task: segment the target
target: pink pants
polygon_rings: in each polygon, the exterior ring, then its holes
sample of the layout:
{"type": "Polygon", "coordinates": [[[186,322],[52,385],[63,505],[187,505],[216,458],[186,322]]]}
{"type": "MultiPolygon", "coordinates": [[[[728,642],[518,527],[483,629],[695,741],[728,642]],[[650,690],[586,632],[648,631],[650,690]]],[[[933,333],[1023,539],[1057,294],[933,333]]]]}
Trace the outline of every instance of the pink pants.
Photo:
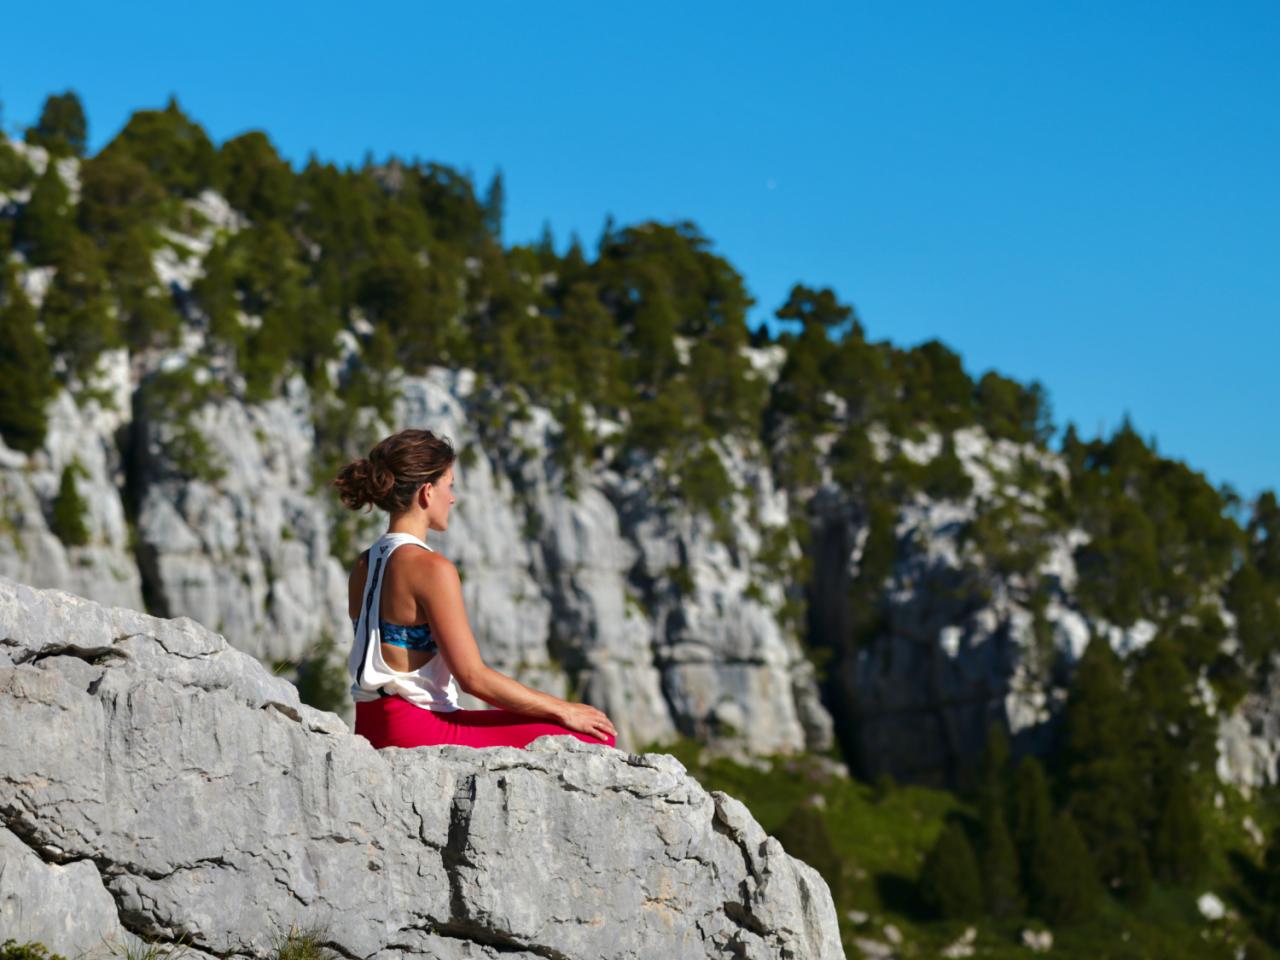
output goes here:
{"type": "Polygon", "coordinates": [[[607,734],[605,739],[571,730],[557,723],[540,721],[502,709],[472,710],[436,712],[417,706],[398,696],[384,696],[375,701],[357,702],[355,732],[369,740],[375,748],[454,744],[475,747],[504,746],[524,747],[533,740],[544,735],[571,735],[585,742],[614,746],[616,738],[607,734]]]}

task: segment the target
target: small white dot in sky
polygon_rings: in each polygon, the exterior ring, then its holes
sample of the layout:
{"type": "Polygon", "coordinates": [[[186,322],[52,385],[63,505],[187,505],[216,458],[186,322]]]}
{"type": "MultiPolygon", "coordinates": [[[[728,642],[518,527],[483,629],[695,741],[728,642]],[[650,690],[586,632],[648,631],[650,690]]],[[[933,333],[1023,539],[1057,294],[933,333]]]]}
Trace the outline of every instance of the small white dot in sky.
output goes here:
{"type": "Polygon", "coordinates": [[[771,178],[766,180],[766,188],[769,190],[775,190],[777,186],[777,181],[771,178]]]}

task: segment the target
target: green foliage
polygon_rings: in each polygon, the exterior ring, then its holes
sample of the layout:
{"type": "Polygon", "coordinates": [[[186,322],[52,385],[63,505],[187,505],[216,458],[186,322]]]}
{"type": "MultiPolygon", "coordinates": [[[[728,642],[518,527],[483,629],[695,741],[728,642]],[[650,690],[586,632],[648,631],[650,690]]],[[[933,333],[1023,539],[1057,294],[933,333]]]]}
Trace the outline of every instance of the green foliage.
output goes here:
{"type": "Polygon", "coordinates": [[[933,499],[965,500],[973,490],[973,484],[955,451],[954,440],[951,434],[945,434],[941,452],[924,465],[920,477],[920,487],[933,499]]]}
{"type": "Polygon", "coordinates": [[[54,163],[50,162],[34,186],[29,200],[20,210],[15,224],[14,241],[24,252],[29,262],[38,265],[57,264],[65,254],[75,234],[75,229],[70,194],[54,163]]]}
{"type": "Polygon", "coordinates": [[[11,938],[0,944],[0,960],[66,960],[62,955],[50,952],[44,945],[36,942],[25,942],[21,944],[11,938]]]}
{"type": "Polygon", "coordinates": [[[484,221],[486,229],[493,238],[500,242],[502,233],[502,227],[505,210],[505,187],[501,170],[497,170],[494,175],[487,189],[483,205],[484,221]]]}
{"type": "Polygon", "coordinates": [[[984,752],[977,778],[976,802],[979,813],[978,857],[986,910],[989,915],[999,918],[1019,915],[1023,907],[1019,873],[1018,853],[1009,830],[1007,819],[1010,799],[1009,766],[1010,748],[1002,724],[992,723],[989,728],[984,752]]]}
{"type": "Polygon", "coordinates": [[[1185,774],[1178,770],[1172,777],[1154,836],[1151,860],[1156,877],[1173,883],[1190,884],[1198,879],[1204,868],[1204,850],[1202,830],[1192,797],[1190,784],[1185,774]]]}
{"type": "Polygon", "coordinates": [[[1118,659],[1104,638],[1092,637],[1075,670],[1068,698],[1060,759],[1067,805],[1106,886],[1139,903],[1144,899],[1151,882],[1146,853],[1135,817],[1141,809],[1140,782],[1130,754],[1128,735],[1133,722],[1118,659]]]}
{"type": "Polygon", "coordinates": [[[47,428],[46,406],[57,392],[57,384],[53,375],[48,350],[36,327],[36,313],[16,283],[0,267],[0,279],[4,279],[5,295],[0,310],[0,434],[7,446],[24,453],[32,453],[43,445],[47,428]]]}
{"type": "Polygon", "coordinates": [[[122,345],[117,322],[109,296],[108,280],[99,252],[90,239],[75,231],[55,262],[56,272],[42,304],[39,316],[54,353],[63,360],[67,375],[84,382],[94,368],[102,351],[122,345]]]}
{"type": "Polygon", "coordinates": [[[35,172],[22,155],[0,136],[0,192],[11,193],[15,191],[25,189],[35,182],[35,172]]]}
{"type": "Polygon", "coordinates": [[[189,364],[173,370],[156,372],[140,384],[138,391],[138,409],[143,420],[162,453],[160,467],[180,479],[215,484],[225,475],[225,469],[206,436],[194,423],[194,415],[204,405],[219,398],[222,390],[210,379],[201,380],[195,367],[189,364]]]}
{"type": "Polygon", "coordinates": [[[276,938],[272,947],[273,960],[337,960],[341,956],[326,945],[327,933],[323,928],[299,928],[292,925],[287,933],[276,938]]]}
{"type": "Polygon", "coordinates": [[[997,809],[989,814],[982,824],[979,851],[980,870],[986,910],[989,915],[998,918],[1017,916],[1023,912],[1023,900],[1021,892],[1017,851],[1013,842],[1003,813],[997,809]]]}
{"type": "Polygon", "coordinates": [[[345,665],[335,655],[336,644],[331,636],[326,635],[311,649],[298,665],[298,678],[296,683],[301,701],[319,710],[337,712],[346,701],[350,684],[345,665]]]}
{"type": "Polygon", "coordinates": [[[167,290],[163,288],[155,274],[148,239],[139,228],[128,232],[116,234],[109,243],[105,255],[105,267],[111,278],[117,301],[116,321],[125,344],[133,351],[176,345],[180,337],[182,321],[167,290]]]}
{"type": "Polygon", "coordinates": [[[1158,622],[1197,610],[1206,587],[1220,585],[1232,574],[1241,544],[1241,531],[1228,513],[1228,501],[1200,475],[1178,462],[1161,459],[1144,443],[1127,419],[1110,439],[1081,443],[1071,428],[1064,437],[1063,454],[1072,472],[1071,494],[1065,510],[1070,520],[1084,527],[1093,539],[1077,551],[1076,561],[1080,575],[1079,596],[1088,609],[1124,626],[1143,616],[1158,622]]]}
{"type": "Polygon", "coordinates": [[[259,131],[251,131],[229,140],[221,146],[220,160],[224,175],[224,194],[232,207],[242,212],[256,223],[283,218],[292,211],[294,191],[294,173],[288,163],[280,157],[267,135],[259,131]]]}
{"type": "Polygon", "coordinates": [[[1042,446],[1047,443],[1053,432],[1050,407],[1046,392],[1041,384],[1033,381],[1027,388],[990,370],[978,383],[976,393],[978,420],[990,435],[1042,446]]]}
{"type": "Polygon", "coordinates": [[[26,131],[26,142],[46,148],[52,156],[83,156],[87,140],[87,121],[79,97],[71,90],[59,95],[51,95],[46,99],[38,123],[26,131]]]}
{"type": "Polygon", "coordinates": [[[76,476],[87,477],[88,474],[77,460],[73,459],[62,471],[58,493],[53,502],[50,529],[66,547],[85,546],[89,541],[89,531],[85,522],[88,506],[78,492],[76,476]]]}
{"type": "Polygon", "coordinates": [[[919,883],[922,899],[938,916],[947,919],[969,919],[979,916],[983,909],[983,888],[982,879],[972,847],[963,826],[957,821],[951,821],[944,830],[922,865],[919,883]]]}
{"type": "Polygon", "coordinates": [[[221,170],[219,154],[203,129],[192,121],[182,112],[175,99],[171,98],[165,109],[136,111],[115,139],[105,148],[105,152],[122,152],[144,165],[166,190],[183,197],[194,197],[203,189],[220,186],[221,170]]]}
{"type": "Polygon", "coordinates": [[[724,529],[729,521],[729,502],[734,492],[734,487],[720,457],[712,446],[704,445],[682,460],[680,466],[680,482],[677,487],[678,493],[693,510],[706,514],[716,523],[719,531],[727,536],[730,532],[724,529]]]}
{"type": "Polygon", "coordinates": [[[83,162],[80,168],[81,190],[78,217],[80,228],[101,243],[118,234],[141,233],[150,241],[150,233],[166,217],[167,201],[164,189],[145,164],[123,150],[107,150],[83,162]]]}
{"type": "Polygon", "coordinates": [[[1064,811],[1056,816],[1051,824],[1049,841],[1035,846],[1031,867],[1032,885],[1036,893],[1035,912],[1049,923],[1056,925],[1075,924],[1088,919],[1097,908],[1100,892],[1088,849],[1070,814],[1064,811]]]}
{"type": "Polygon", "coordinates": [[[834,846],[825,819],[811,805],[801,804],[794,808],[790,815],[776,831],[775,836],[789,854],[815,868],[827,883],[835,902],[840,902],[843,894],[843,864],[834,846]]]}
{"type": "Polygon", "coordinates": [[[930,340],[911,350],[894,354],[893,365],[901,386],[903,409],[945,431],[953,430],[972,423],[975,413],[974,389],[958,355],[937,340],[930,340]]]}

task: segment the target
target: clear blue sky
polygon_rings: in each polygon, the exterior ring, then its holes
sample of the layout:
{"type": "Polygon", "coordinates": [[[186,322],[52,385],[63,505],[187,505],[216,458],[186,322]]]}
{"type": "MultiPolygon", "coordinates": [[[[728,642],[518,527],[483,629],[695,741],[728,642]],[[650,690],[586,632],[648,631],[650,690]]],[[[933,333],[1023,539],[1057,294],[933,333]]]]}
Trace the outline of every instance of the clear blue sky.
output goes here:
{"type": "Polygon", "coordinates": [[[421,157],[472,170],[480,187],[501,166],[507,187],[507,240],[532,240],[548,220],[562,244],[573,230],[593,245],[609,212],[621,222],[692,218],[746,277],[758,320],[771,316],[794,282],[831,286],[856,307],[871,337],[907,346],[936,336],[961,353],[971,374],[991,369],[1048,387],[1058,422],[1075,421],[1085,436],[1116,427],[1125,412],[1161,449],[1250,496],[1280,480],[1280,6],[1273,3],[892,3],[396,4],[259,3],[188,9],[168,3],[25,5],[7,10],[0,90],[9,131],[35,121],[44,95],[74,87],[87,105],[93,150],[111,138],[133,109],[161,106],[170,93],[219,141],[253,128],[266,130],[287,158],[359,162],[366,152],[421,157]]]}

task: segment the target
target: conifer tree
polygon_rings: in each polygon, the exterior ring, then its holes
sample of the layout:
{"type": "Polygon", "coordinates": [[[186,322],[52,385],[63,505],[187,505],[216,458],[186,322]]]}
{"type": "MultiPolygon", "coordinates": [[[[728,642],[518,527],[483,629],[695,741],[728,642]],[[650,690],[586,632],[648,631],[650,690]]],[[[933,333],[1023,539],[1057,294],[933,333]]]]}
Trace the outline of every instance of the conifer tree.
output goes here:
{"type": "Polygon", "coordinates": [[[1015,915],[1021,911],[1018,854],[1007,826],[1009,743],[1001,723],[994,722],[989,725],[985,749],[978,773],[976,794],[979,817],[979,861],[987,910],[992,916],[1003,917],[1015,915]]]}
{"type": "Polygon", "coordinates": [[[117,137],[106,147],[105,151],[123,151],[145,166],[165,189],[182,196],[196,196],[203,188],[220,186],[221,168],[218,152],[203,129],[185,115],[173,97],[163,110],[147,110],[135,112],[117,137]]]}
{"type": "Polygon", "coordinates": [[[149,238],[164,216],[166,199],[164,190],[144,165],[123,150],[106,150],[83,162],[80,168],[81,192],[77,213],[80,228],[102,244],[118,234],[134,232],[149,238]]]}
{"type": "Polygon", "coordinates": [[[1254,565],[1264,579],[1274,583],[1280,582],[1280,505],[1275,492],[1268,490],[1259,495],[1253,506],[1252,515],[1247,527],[1247,536],[1251,558],[1254,565]]]}
{"type": "Polygon", "coordinates": [[[485,227],[491,237],[501,242],[503,222],[505,211],[505,189],[502,171],[498,169],[495,173],[486,191],[483,206],[484,221],[485,227]]]}
{"type": "Polygon", "coordinates": [[[1202,872],[1205,856],[1202,831],[1186,775],[1179,770],[1172,778],[1154,835],[1151,860],[1156,874],[1160,879],[1173,883],[1192,884],[1202,872]]]}
{"type": "Polygon", "coordinates": [[[162,347],[177,343],[183,323],[167,290],[163,288],[155,274],[149,247],[140,231],[134,230],[114,236],[106,252],[106,267],[110,274],[119,307],[117,322],[125,343],[131,350],[140,351],[152,347],[162,347]]]}
{"type": "Polygon", "coordinates": [[[78,462],[74,460],[63,468],[60,480],[59,490],[52,506],[51,530],[66,547],[85,546],[89,541],[89,532],[84,520],[87,509],[87,505],[79,493],[76,480],[77,475],[84,475],[84,470],[78,462]]]}
{"type": "Polygon", "coordinates": [[[972,847],[964,828],[959,822],[951,821],[943,831],[922,865],[919,883],[921,896],[925,903],[943,919],[970,919],[981,915],[983,907],[983,888],[982,879],[972,847]]]}
{"type": "Polygon", "coordinates": [[[282,159],[266,134],[259,131],[252,131],[226,141],[220,151],[220,160],[224,176],[226,199],[235,209],[244,212],[254,223],[285,217],[292,208],[294,185],[294,174],[288,163],[282,159]]]}
{"type": "Polygon", "coordinates": [[[1024,875],[1030,877],[1030,868],[1038,845],[1048,842],[1053,814],[1049,785],[1040,761],[1034,756],[1028,755],[1023,757],[1017,768],[1011,799],[1011,822],[1013,836],[1019,851],[1021,868],[1024,875]]]}
{"type": "Polygon", "coordinates": [[[624,383],[621,366],[621,335],[614,318],[600,301],[596,284],[581,281],[572,285],[564,296],[560,310],[560,322],[555,326],[559,342],[558,351],[565,356],[568,368],[575,380],[574,386],[576,395],[599,408],[609,409],[624,403],[624,383]]]}
{"type": "Polygon", "coordinates": [[[1018,863],[1018,856],[1002,811],[997,808],[991,811],[983,822],[980,851],[982,882],[987,911],[994,917],[1001,918],[1019,915],[1023,910],[1018,863]]]}
{"type": "Polygon", "coordinates": [[[26,131],[27,142],[46,148],[52,156],[84,156],[87,139],[87,122],[80,99],[72,90],[59,95],[51,95],[46,99],[38,123],[26,131]]]}
{"type": "Polygon", "coordinates": [[[37,181],[29,200],[19,212],[15,226],[14,240],[24,251],[29,262],[38,265],[55,264],[65,253],[75,232],[72,207],[69,190],[58,173],[55,164],[51,162],[37,181]]]}
{"type": "Polygon", "coordinates": [[[1031,867],[1032,885],[1035,892],[1033,907],[1036,913],[1050,924],[1061,925],[1076,923],[1087,919],[1096,908],[1099,897],[1098,881],[1086,844],[1069,813],[1063,811],[1054,818],[1048,842],[1037,845],[1031,867]]]}
{"type": "Polygon", "coordinates": [[[1274,947],[1280,948],[1280,827],[1275,827],[1272,832],[1263,855],[1260,896],[1260,931],[1274,947]]]}
{"type": "Polygon", "coordinates": [[[67,373],[82,380],[90,373],[103,350],[121,346],[116,317],[113,313],[107,291],[107,279],[97,250],[92,241],[77,231],[55,264],[56,272],[41,307],[40,317],[54,352],[65,360],[67,373]]]}
{"type": "Polygon", "coordinates": [[[49,352],[37,329],[36,313],[21,289],[0,263],[0,287],[4,294],[0,307],[0,434],[8,447],[26,453],[34,452],[43,444],[47,429],[46,406],[58,389],[52,371],[49,352]]]}
{"type": "Polygon", "coordinates": [[[1126,709],[1126,698],[1119,660],[1104,638],[1092,637],[1076,668],[1068,698],[1064,728],[1064,744],[1061,752],[1068,807],[1106,885],[1136,903],[1145,899],[1150,880],[1145,848],[1132,812],[1142,806],[1132,749],[1132,720],[1126,709]]]}

